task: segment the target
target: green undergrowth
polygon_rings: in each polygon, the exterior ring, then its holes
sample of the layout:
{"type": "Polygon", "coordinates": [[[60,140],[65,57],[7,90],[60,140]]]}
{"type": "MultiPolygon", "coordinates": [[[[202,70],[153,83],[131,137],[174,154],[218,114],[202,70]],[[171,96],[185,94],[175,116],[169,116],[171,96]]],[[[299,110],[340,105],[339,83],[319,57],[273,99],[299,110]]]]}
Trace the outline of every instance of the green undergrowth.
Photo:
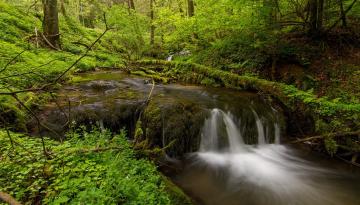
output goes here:
{"type": "Polygon", "coordinates": [[[25,204],[152,204],[186,204],[186,196],[173,187],[168,186],[169,182],[157,171],[153,163],[145,159],[137,159],[136,155],[125,136],[125,131],[115,136],[107,131],[103,132],[96,130],[90,132],[82,131],[69,135],[70,139],[63,142],[59,142],[48,139],[44,140],[49,157],[44,157],[42,147],[41,139],[24,136],[20,134],[10,133],[12,144],[5,130],[0,130],[0,191],[7,192],[25,204]]]}
{"type": "Polygon", "coordinates": [[[227,88],[236,89],[256,90],[270,95],[279,100],[288,108],[295,111],[296,110],[303,112],[310,112],[315,120],[319,121],[321,125],[317,127],[317,132],[324,133],[338,131],[347,131],[360,129],[360,104],[341,102],[339,99],[331,100],[325,97],[317,97],[312,90],[303,91],[296,88],[295,86],[282,83],[269,81],[252,76],[240,75],[225,71],[195,64],[180,62],[172,62],[157,60],[145,60],[134,63],[134,68],[139,67],[143,70],[150,70],[157,71],[161,77],[167,77],[171,80],[189,83],[201,84],[209,86],[222,86],[227,88]]]}
{"type": "MultiPolygon", "coordinates": [[[[57,51],[49,49],[42,41],[40,34],[42,27],[40,19],[42,14],[37,13],[32,9],[16,7],[7,3],[3,0],[0,0],[0,27],[5,29],[0,29],[0,93],[6,93],[12,91],[20,91],[25,89],[38,88],[53,81],[76,61],[87,49],[85,45],[89,45],[94,42],[103,31],[101,28],[95,29],[85,28],[78,22],[70,17],[59,15],[61,37],[62,51],[57,51]],[[37,36],[35,30],[37,30],[38,35],[37,36]]],[[[123,59],[119,53],[112,51],[114,45],[106,39],[111,37],[115,34],[111,30],[98,42],[88,54],[70,70],[70,72],[61,79],[60,83],[68,80],[72,73],[77,72],[83,72],[105,67],[123,67],[123,59]]],[[[11,125],[13,130],[20,130],[25,131],[24,121],[26,116],[22,107],[12,98],[6,95],[0,95],[0,116],[11,125]]],[[[36,94],[30,92],[17,95],[29,108],[33,109],[50,98],[46,92],[36,94]]],[[[60,84],[53,86],[56,89],[60,84]]]]}
{"type": "MultiPolygon", "coordinates": [[[[104,31],[100,29],[91,29],[83,27],[77,22],[69,17],[60,15],[60,26],[62,50],[61,52],[48,49],[42,42],[40,35],[36,36],[35,29],[41,32],[41,22],[34,12],[29,12],[0,1],[0,26],[7,29],[1,29],[0,34],[0,69],[2,69],[10,62],[6,70],[0,73],[1,92],[6,84],[14,89],[26,88],[54,80],[59,74],[64,71],[87,50],[86,45],[90,45],[104,31]],[[25,52],[11,62],[12,59],[25,49],[25,52]]],[[[119,67],[123,65],[123,61],[120,56],[110,49],[112,45],[105,40],[107,36],[97,44],[86,57],[75,66],[72,72],[79,72],[91,70],[97,67],[119,67]]],[[[114,34],[110,32],[106,35],[110,36],[114,34]]]]}

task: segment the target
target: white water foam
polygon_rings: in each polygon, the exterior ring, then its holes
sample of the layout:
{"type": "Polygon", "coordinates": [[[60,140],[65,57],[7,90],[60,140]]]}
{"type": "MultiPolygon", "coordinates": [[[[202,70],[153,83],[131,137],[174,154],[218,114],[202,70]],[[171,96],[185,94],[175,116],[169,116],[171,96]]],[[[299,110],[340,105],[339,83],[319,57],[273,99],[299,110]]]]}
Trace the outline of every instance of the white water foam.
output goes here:
{"type": "Polygon", "coordinates": [[[258,140],[258,145],[248,145],[244,144],[243,136],[239,128],[240,125],[234,119],[230,112],[226,113],[219,109],[213,109],[210,116],[205,122],[201,142],[200,151],[194,155],[198,158],[194,163],[201,163],[213,169],[225,170],[229,173],[228,182],[229,189],[235,190],[241,188],[240,184],[245,184],[259,190],[265,190],[271,193],[272,197],[281,198],[282,204],[342,204],[337,199],[327,193],[333,193],[337,192],[333,188],[323,184],[318,184],[313,181],[318,177],[333,173],[324,169],[318,168],[314,165],[300,158],[296,157],[292,150],[280,144],[280,127],[278,122],[274,122],[274,130],[273,134],[274,144],[266,143],[270,137],[265,135],[264,126],[261,119],[255,111],[253,111],[256,125],[258,140]],[[223,125],[226,131],[225,137],[228,144],[228,149],[223,149],[224,143],[220,143],[224,135],[220,132],[223,125]]]}

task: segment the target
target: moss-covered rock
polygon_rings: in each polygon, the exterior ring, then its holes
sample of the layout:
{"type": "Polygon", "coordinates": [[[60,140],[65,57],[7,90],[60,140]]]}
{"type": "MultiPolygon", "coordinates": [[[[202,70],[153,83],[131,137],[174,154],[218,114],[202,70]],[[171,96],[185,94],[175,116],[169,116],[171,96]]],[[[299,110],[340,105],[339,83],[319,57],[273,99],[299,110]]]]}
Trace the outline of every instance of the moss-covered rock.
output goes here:
{"type": "Polygon", "coordinates": [[[200,132],[207,112],[199,107],[199,106],[192,103],[187,103],[179,102],[167,105],[159,105],[156,101],[152,101],[147,107],[144,112],[142,118],[144,134],[144,139],[147,143],[148,148],[155,147],[167,147],[166,153],[171,156],[181,156],[186,153],[192,152],[198,150],[200,139],[200,132]]]}
{"type": "Polygon", "coordinates": [[[287,119],[289,133],[301,133],[301,135],[322,134],[337,131],[348,131],[360,129],[360,104],[341,102],[337,100],[329,100],[325,97],[317,97],[312,90],[305,91],[297,89],[295,86],[277,82],[274,82],[252,76],[240,75],[233,73],[196,64],[180,62],[173,62],[158,60],[146,60],[144,61],[138,61],[133,64],[131,68],[142,67],[146,67],[150,69],[156,68],[156,71],[161,73],[158,75],[168,76],[175,80],[188,83],[201,84],[212,86],[220,86],[233,89],[248,90],[254,90],[271,96],[282,105],[287,114],[288,120],[287,119]],[[321,122],[322,129],[318,129],[320,124],[315,122],[321,122]],[[325,127],[331,127],[331,129],[323,129],[325,127]]]}

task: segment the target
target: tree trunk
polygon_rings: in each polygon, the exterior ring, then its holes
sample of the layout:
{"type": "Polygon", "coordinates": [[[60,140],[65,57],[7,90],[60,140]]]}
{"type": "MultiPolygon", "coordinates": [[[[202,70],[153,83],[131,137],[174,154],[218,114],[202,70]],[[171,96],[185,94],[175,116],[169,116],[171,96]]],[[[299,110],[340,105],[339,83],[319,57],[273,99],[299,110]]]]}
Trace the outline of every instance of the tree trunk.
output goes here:
{"type": "Polygon", "coordinates": [[[153,25],[154,21],[154,0],[150,0],[150,17],[151,21],[150,34],[150,44],[152,48],[154,46],[155,38],[155,26],[153,25]]]}
{"type": "Polygon", "coordinates": [[[66,0],[60,0],[60,10],[63,16],[66,16],[65,1],[66,0]]]}
{"type": "Polygon", "coordinates": [[[317,20],[318,22],[317,23],[318,31],[321,31],[323,27],[323,19],[324,13],[323,15],[324,7],[324,0],[318,0],[318,5],[317,20]]]}
{"type": "Polygon", "coordinates": [[[324,0],[309,0],[309,11],[310,15],[309,26],[309,34],[312,35],[320,35],[321,31],[322,33],[323,23],[323,16],[324,4],[324,0]]]}
{"type": "Polygon", "coordinates": [[[60,37],[59,28],[58,13],[57,0],[43,0],[44,13],[43,28],[43,32],[45,37],[50,44],[51,44],[50,47],[58,49],[60,49],[60,37]]]}
{"type": "Polygon", "coordinates": [[[194,10],[195,10],[194,6],[194,2],[195,1],[191,0],[186,1],[188,2],[188,16],[190,17],[194,16],[194,10]]]}
{"type": "Polygon", "coordinates": [[[343,27],[347,27],[346,14],[344,11],[343,2],[343,0],[337,0],[339,1],[340,11],[341,18],[342,24],[343,27]]]}
{"type": "Polygon", "coordinates": [[[317,31],[317,11],[318,3],[317,5],[318,1],[316,0],[310,0],[309,5],[310,20],[309,23],[310,24],[309,33],[312,34],[317,31]]]}
{"type": "Polygon", "coordinates": [[[135,10],[135,7],[134,0],[128,0],[128,8],[134,10],[135,10]]]}

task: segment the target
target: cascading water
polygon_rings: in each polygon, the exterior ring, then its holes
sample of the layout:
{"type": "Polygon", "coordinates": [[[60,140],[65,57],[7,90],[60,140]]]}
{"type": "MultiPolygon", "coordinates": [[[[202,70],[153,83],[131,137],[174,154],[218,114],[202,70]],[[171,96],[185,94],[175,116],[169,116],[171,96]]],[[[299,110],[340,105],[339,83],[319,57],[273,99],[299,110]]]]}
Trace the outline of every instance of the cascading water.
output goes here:
{"type": "Polygon", "coordinates": [[[247,135],[244,131],[249,124],[245,125],[231,113],[216,108],[211,110],[210,115],[204,122],[199,152],[192,154],[190,172],[186,178],[185,188],[189,185],[200,199],[202,204],[224,204],[265,205],[269,204],[286,205],[325,205],[357,204],[358,200],[342,194],[341,185],[335,186],[330,183],[328,179],[333,183],[338,177],[335,173],[317,166],[296,156],[293,150],[280,144],[280,127],[279,122],[268,123],[265,119],[253,110],[252,127],[256,129],[257,144],[250,145],[245,143],[247,135]]]}

